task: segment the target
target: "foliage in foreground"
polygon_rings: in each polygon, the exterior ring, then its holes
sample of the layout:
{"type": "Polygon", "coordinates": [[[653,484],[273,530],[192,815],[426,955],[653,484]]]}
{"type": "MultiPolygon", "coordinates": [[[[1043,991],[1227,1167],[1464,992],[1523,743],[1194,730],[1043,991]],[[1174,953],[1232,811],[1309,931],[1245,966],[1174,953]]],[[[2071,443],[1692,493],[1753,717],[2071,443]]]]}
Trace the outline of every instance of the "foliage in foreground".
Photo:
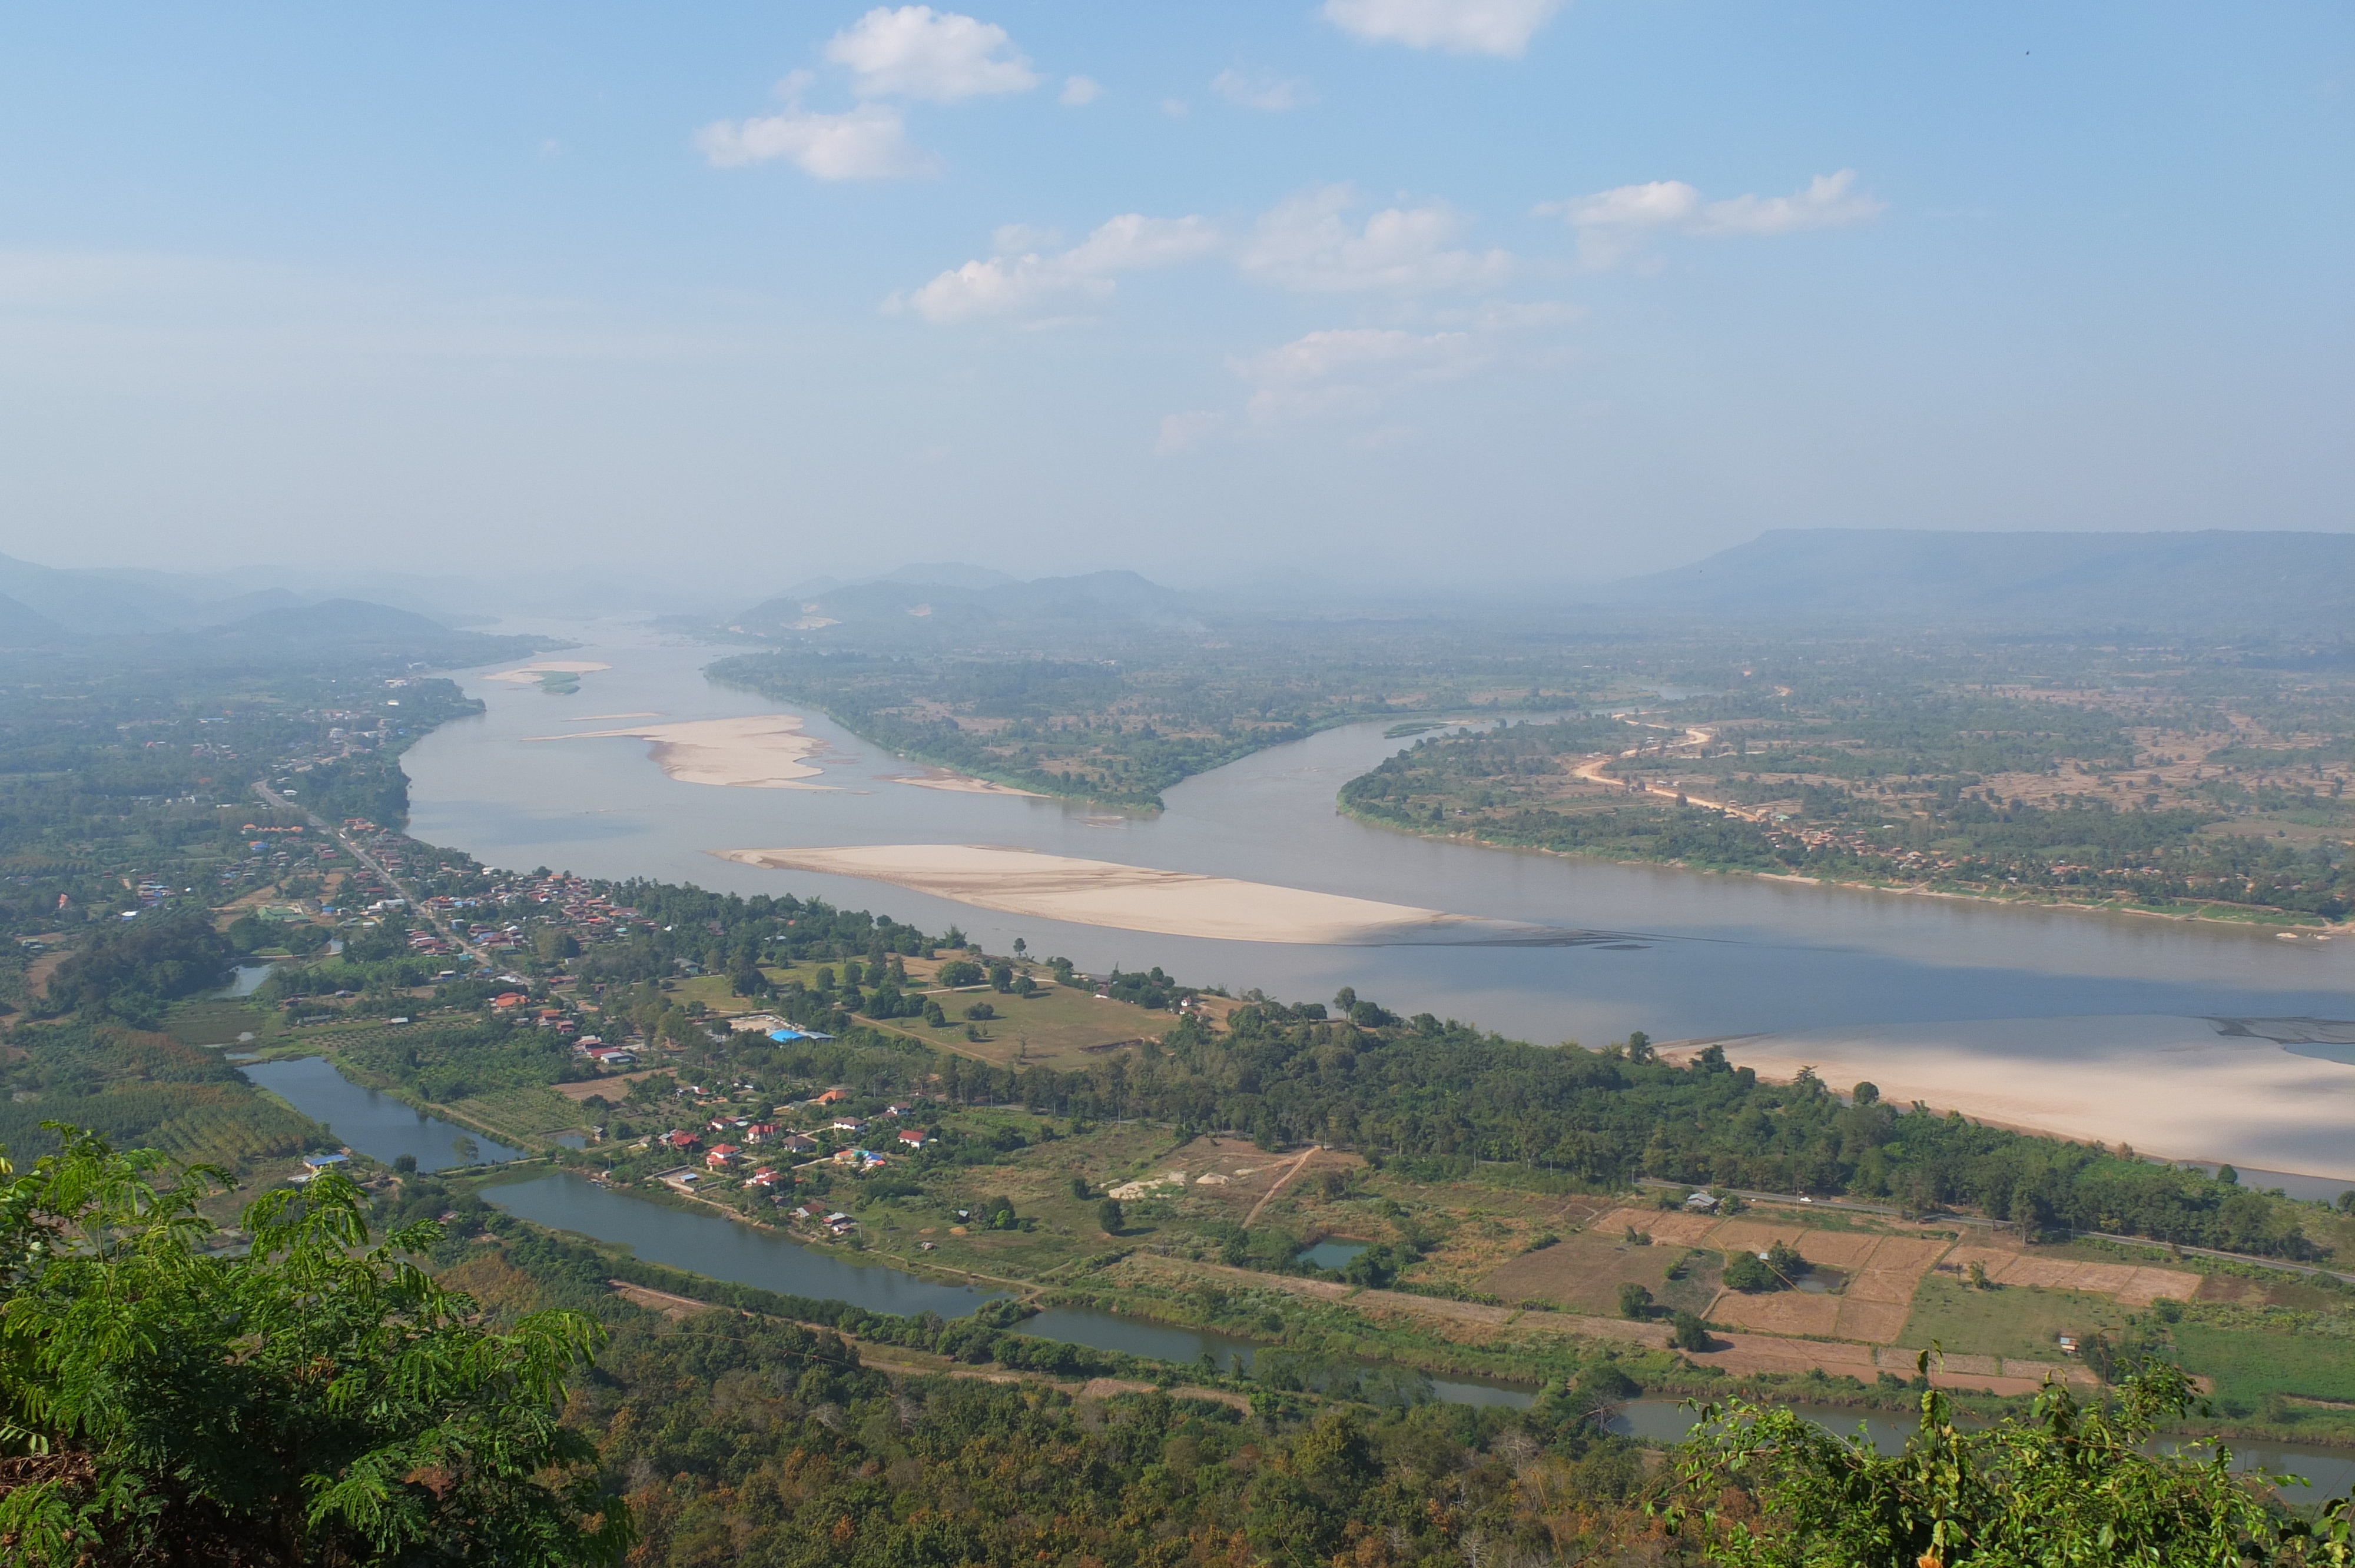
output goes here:
{"type": "Polygon", "coordinates": [[[2230,1450],[2217,1446],[2204,1458],[2156,1456],[2147,1449],[2159,1423],[2194,1409],[2197,1393],[2179,1369],[2152,1362],[2125,1380],[2114,1406],[2083,1406],[2062,1385],[2048,1386],[2030,1416],[1976,1432],[1957,1427],[1944,1393],[1923,1393],[1920,1428],[1899,1455],[1881,1456],[1868,1437],[1842,1438],[1790,1412],[1738,1402],[1706,1408],[1679,1465],[1688,1493],[1718,1502],[1676,1517],[1705,1536],[1710,1561],[1737,1568],[1934,1568],[1966,1563],[1993,1568],[2105,1568],[2112,1563],[2222,1567],[2248,1563],[2346,1563],[2353,1561],[2344,1502],[2332,1504],[2318,1527],[2292,1518],[2264,1490],[2278,1478],[2260,1470],[2233,1474],[2230,1450]]]}
{"type": "Polygon", "coordinates": [[[566,1374],[594,1353],[602,1331],[574,1312],[536,1312],[495,1333],[474,1321],[474,1304],[407,1261],[439,1238],[434,1225],[407,1226],[370,1246],[358,1187],[336,1171],[259,1199],[242,1215],[251,1247],[240,1256],[202,1250],[214,1227],[196,1211],[217,1173],[199,1168],[168,1187],[156,1183],[162,1155],[118,1152],[80,1129],[57,1128],[65,1147],[0,1189],[0,1555],[12,1563],[345,1564],[360,1563],[563,1564],[615,1561],[632,1539],[628,1512],[597,1488],[588,1438],[559,1423],[566,1374]]]}

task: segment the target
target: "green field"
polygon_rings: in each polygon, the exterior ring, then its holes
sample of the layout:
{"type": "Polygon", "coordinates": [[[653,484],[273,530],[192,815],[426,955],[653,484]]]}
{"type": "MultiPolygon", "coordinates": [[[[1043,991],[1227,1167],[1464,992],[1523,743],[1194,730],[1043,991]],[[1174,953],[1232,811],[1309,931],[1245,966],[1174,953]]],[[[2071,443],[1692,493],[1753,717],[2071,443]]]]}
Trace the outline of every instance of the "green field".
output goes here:
{"type": "Polygon", "coordinates": [[[1934,1344],[1954,1354],[1987,1354],[2046,1361],[2061,1359],[2056,1337],[2066,1332],[2082,1340],[2096,1330],[2123,1329],[2131,1314],[2106,1298],[2082,1292],[2019,1287],[1981,1292],[1963,1282],[1932,1276],[1923,1280],[1901,1342],[1923,1350],[1934,1344]]]}
{"type": "Polygon", "coordinates": [[[1071,1069],[1102,1057],[1089,1049],[1144,1038],[1158,1038],[1177,1024],[1177,1017],[1044,981],[1039,991],[1028,999],[978,990],[938,995],[951,1023],[944,1028],[929,1028],[922,1019],[868,1020],[874,1026],[1001,1065],[1038,1065],[1071,1069]],[[977,1001],[988,1002],[998,1016],[979,1025],[989,1039],[977,1043],[964,1039],[963,1012],[977,1001]]]}
{"type": "Polygon", "coordinates": [[[2176,1325],[2170,1331],[2185,1370],[2215,1380],[2217,1401],[2232,1414],[2242,1414],[2262,1404],[2267,1393],[2355,1404],[2355,1340],[2186,1322],[2176,1325]]]}
{"type": "Polygon", "coordinates": [[[181,1003],[168,1011],[162,1030],[187,1045],[209,1046],[236,1044],[240,1034],[252,1033],[257,1045],[285,1033],[285,1026],[276,1010],[240,1001],[209,999],[181,1003]]]}
{"type": "Polygon", "coordinates": [[[559,1132],[586,1129],[602,1118],[589,1108],[546,1086],[526,1085],[493,1090],[449,1103],[449,1108],[508,1142],[527,1148],[544,1143],[559,1132]]]}

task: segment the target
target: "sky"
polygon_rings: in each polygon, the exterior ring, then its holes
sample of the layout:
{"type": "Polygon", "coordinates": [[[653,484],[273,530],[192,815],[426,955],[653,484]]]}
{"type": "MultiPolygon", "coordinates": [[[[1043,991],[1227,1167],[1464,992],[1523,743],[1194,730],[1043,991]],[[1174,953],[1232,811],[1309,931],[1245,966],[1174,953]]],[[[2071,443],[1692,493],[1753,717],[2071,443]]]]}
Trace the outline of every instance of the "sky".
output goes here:
{"type": "Polygon", "coordinates": [[[954,7],[699,5],[0,7],[0,551],[45,563],[204,568],[318,560],[467,575],[613,569],[748,601],[805,578],[957,558],[1033,577],[1125,567],[1178,586],[1580,584],[1678,564],[1777,526],[2129,530],[2354,527],[2355,7],[2320,5],[1703,4],[1669,0],[1197,0],[1181,7],[1017,0],[954,7]]]}

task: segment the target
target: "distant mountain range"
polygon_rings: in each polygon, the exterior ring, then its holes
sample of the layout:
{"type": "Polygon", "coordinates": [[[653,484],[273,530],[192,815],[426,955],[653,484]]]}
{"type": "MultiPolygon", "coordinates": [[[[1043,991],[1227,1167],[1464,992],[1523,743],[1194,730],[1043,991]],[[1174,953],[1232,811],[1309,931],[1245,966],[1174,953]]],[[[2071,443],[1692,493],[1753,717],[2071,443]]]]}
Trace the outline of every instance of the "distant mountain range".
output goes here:
{"type": "Polygon", "coordinates": [[[1727,616],[2052,625],[2325,630],[2355,629],[2355,534],[2210,531],[2192,533],[2002,533],[1817,529],[1773,531],[1689,566],[1611,584],[1591,596],[1600,606],[1727,616]]]}
{"type": "Polygon", "coordinates": [[[201,662],[321,651],[396,653],[443,665],[470,663],[523,652],[532,640],[481,635],[407,609],[350,597],[318,598],[282,586],[225,590],[222,580],[136,569],[54,568],[0,555],[0,651],[71,652],[106,646],[138,645],[201,662]]]}
{"type": "Polygon", "coordinates": [[[1131,571],[1110,571],[1024,581],[986,568],[951,565],[907,567],[880,578],[851,585],[821,581],[803,585],[747,609],[731,623],[740,630],[768,635],[843,627],[864,641],[924,641],[1045,623],[1071,628],[1185,623],[1192,618],[1183,597],[1131,571]]]}

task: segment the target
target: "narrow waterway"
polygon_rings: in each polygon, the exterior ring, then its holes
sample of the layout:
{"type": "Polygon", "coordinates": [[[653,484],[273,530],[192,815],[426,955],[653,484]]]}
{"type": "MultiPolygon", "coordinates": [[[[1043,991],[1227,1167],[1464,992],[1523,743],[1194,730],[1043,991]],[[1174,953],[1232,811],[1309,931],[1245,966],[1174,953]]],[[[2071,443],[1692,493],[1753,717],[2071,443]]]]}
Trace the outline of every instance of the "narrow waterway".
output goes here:
{"type": "MultiPolygon", "coordinates": [[[[637,1257],[709,1277],[792,1295],[843,1301],[877,1312],[963,1317],[1007,1291],[921,1279],[883,1264],[823,1251],[720,1214],[672,1208],[573,1173],[551,1171],[485,1187],[482,1195],[498,1208],[549,1229],[628,1247],[637,1257]]],[[[348,1146],[387,1163],[403,1153],[416,1155],[423,1171],[516,1159],[517,1152],[350,1083],[322,1057],[248,1065],[241,1070],[314,1119],[327,1122],[348,1146]],[[466,1140],[476,1146],[470,1157],[460,1157],[466,1140]]],[[[1252,1366],[1262,1345],[1245,1338],[1087,1308],[1058,1307],[1024,1320],[1021,1333],[1184,1365],[1252,1366]]],[[[2237,1460],[2306,1477],[2314,1484],[2309,1502],[2355,1489],[2355,1453],[2295,1445],[2253,1444],[2236,1449],[2237,1460]]],[[[1651,1441],[1676,1442],[1689,1427],[1691,1414],[1673,1400],[1638,1399],[1620,1407],[1606,1425],[1614,1432],[1651,1441]]],[[[1431,1376],[1431,1396],[1446,1403],[1527,1408],[1535,1396],[1528,1387],[1463,1376],[1431,1376]]],[[[1883,1452],[1901,1448],[1911,1425],[1878,1414],[1863,1419],[1883,1452]]],[[[1860,1414],[1836,1407],[1800,1406],[1800,1414],[1846,1436],[1855,1429],[1860,1414]]],[[[1358,1243],[1320,1243],[1344,1263],[1361,1248],[1358,1243]]]]}
{"type": "Polygon", "coordinates": [[[274,968],[274,962],[263,961],[233,966],[231,983],[212,994],[218,999],[240,999],[254,994],[274,968]]]}
{"type": "Polygon", "coordinates": [[[345,1146],[388,1164],[405,1155],[414,1158],[420,1170],[428,1171],[505,1161],[520,1157],[523,1151],[418,1110],[388,1095],[350,1083],[325,1058],[308,1057],[283,1061],[240,1064],[240,1070],[253,1083],[279,1096],[307,1117],[326,1126],[345,1146]]]}

